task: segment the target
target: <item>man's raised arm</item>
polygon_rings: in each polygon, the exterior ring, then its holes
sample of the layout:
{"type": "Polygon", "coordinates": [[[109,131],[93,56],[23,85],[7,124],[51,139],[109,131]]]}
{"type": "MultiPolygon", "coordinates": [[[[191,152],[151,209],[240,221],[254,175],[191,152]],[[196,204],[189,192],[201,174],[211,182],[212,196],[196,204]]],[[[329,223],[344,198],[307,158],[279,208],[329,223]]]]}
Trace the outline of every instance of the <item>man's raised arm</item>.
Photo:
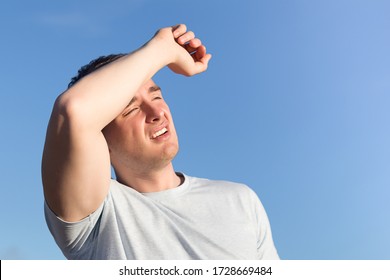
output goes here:
{"type": "Polygon", "coordinates": [[[57,98],[52,113],[48,126],[42,162],[42,176],[45,198],[50,208],[61,218],[70,222],[79,220],[87,216],[98,208],[107,194],[110,182],[110,159],[108,147],[101,130],[121,113],[139,88],[164,66],[168,66],[171,70],[182,75],[191,76],[206,70],[210,56],[200,41],[191,31],[187,31],[185,25],[178,26],[160,29],[151,40],[137,50],[114,61],[84,77],[57,98]]]}

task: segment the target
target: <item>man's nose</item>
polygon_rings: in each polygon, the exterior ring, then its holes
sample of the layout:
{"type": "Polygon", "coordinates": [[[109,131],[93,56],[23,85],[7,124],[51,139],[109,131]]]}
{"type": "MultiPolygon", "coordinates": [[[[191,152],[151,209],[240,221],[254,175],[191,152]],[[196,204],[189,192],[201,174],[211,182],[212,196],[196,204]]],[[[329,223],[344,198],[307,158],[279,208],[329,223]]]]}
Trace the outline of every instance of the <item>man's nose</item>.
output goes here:
{"type": "Polygon", "coordinates": [[[157,122],[161,120],[164,114],[164,112],[160,106],[157,106],[153,104],[147,104],[144,109],[146,112],[146,121],[149,123],[157,122]]]}

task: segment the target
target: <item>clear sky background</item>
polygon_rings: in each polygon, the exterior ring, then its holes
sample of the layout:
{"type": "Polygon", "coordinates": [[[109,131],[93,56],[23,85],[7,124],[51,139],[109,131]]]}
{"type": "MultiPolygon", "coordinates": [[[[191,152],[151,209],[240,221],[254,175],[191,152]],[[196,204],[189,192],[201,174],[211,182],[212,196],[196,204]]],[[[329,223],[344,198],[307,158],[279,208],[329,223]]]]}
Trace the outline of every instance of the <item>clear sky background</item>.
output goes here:
{"type": "Polygon", "coordinates": [[[256,191],[268,212],[275,243],[282,259],[390,259],[390,52],[390,1],[370,0],[278,0],[219,0],[177,1],[125,0],[87,1],[12,0],[0,2],[0,96],[0,173],[2,177],[0,201],[0,259],[64,259],[46,227],[43,212],[43,197],[40,174],[40,164],[46,128],[54,100],[65,88],[80,66],[103,54],[132,51],[151,37],[158,28],[181,23],[187,24],[202,40],[213,57],[207,72],[192,78],[178,76],[165,69],[155,77],[172,109],[182,148],[174,163],[177,170],[193,176],[230,180],[246,183],[256,191]]]}

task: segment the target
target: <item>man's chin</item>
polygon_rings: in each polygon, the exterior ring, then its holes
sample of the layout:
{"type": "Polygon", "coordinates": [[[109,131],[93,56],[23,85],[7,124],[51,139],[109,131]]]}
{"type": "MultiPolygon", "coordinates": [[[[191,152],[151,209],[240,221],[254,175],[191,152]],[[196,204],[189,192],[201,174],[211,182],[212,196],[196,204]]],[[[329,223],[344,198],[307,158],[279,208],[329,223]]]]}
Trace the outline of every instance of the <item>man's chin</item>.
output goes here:
{"type": "Polygon", "coordinates": [[[161,157],[162,161],[171,162],[176,156],[179,150],[179,149],[178,145],[173,145],[173,144],[169,146],[164,150],[164,152],[161,157]]]}

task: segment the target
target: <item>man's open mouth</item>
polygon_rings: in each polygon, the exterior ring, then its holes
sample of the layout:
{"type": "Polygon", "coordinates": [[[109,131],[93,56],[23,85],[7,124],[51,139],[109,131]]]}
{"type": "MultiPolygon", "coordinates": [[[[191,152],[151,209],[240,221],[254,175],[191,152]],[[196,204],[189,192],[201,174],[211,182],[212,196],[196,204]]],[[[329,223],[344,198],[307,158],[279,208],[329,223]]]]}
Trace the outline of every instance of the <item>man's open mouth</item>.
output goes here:
{"type": "Polygon", "coordinates": [[[152,135],[152,139],[155,139],[160,136],[164,134],[168,131],[167,128],[163,127],[165,128],[163,128],[152,135]]]}

